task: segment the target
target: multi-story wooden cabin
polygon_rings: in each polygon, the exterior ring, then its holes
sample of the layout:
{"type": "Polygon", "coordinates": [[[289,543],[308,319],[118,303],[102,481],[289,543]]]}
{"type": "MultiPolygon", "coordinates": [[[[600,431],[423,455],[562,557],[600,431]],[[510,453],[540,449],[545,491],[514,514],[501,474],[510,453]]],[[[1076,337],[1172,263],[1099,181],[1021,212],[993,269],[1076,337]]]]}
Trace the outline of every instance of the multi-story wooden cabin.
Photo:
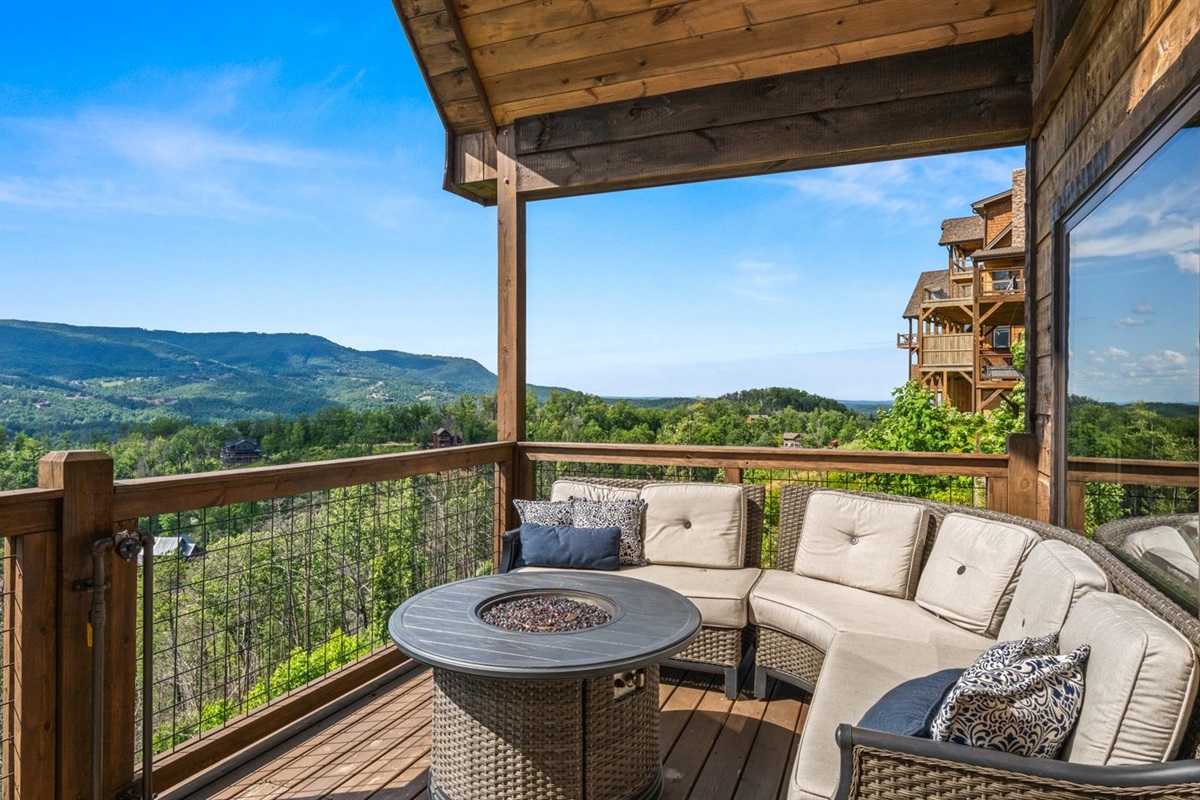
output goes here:
{"type": "Polygon", "coordinates": [[[1025,332],[1025,169],[1013,171],[1012,188],[972,203],[973,216],[943,220],[939,244],[947,247],[948,268],[921,273],[903,315],[910,325],[907,333],[898,334],[897,346],[909,352],[909,377],[934,393],[938,400],[968,412],[992,410],[1008,400],[1014,386],[1024,378],[1013,365],[1012,346],[1025,332]]]}

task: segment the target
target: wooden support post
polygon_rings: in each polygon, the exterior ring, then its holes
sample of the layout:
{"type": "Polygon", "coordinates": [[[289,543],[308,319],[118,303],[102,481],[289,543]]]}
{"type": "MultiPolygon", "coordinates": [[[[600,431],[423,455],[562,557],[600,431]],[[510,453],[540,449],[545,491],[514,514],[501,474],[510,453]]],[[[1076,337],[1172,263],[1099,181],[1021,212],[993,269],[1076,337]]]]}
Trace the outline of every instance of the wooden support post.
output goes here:
{"type": "Polygon", "coordinates": [[[54,531],[27,535],[8,540],[5,546],[13,549],[5,573],[5,585],[10,588],[8,616],[4,640],[4,662],[12,667],[5,676],[4,697],[11,713],[3,715],[7,744],[3,752],[5,770],[12,775],[12,800],[38,800],[55,797],[55,766],[58,725],[57,683],[53,678],[58,661],[55,631],[57,623],[57,600],[58,536],[54,531]]]}
{"type": "Polygon", "coordinates": [[[1038,450],[1036,438],[1031,434],[1010,434],[1006,443],[1006,449],[1009,459],[1007,486],[1008,492],[1007,513],[1033,519],[1037,519],[1038,450]]]}
{"type": "MultiPolygon", "coordinates": [[[[106,577],[110,585],[107,596],[105,663],[104,748],[103,771],[106,796],[111,797],[121,788],[131,784],[135,773],[135,757],[134,742],[138,741],[135,726],[135,703],[140,654],[137,648],[138,632],[138,580],[139,566],[136,559],[129,561],[110,555],[106,577]]],[[[132,519],[117,523],[111,530],[137,532],[138,520],[132,519]]]]}
{"type": "Polygon", "coordinates": [[[742,468],[733,467],[725,467],[723,471],[724,473],[724,482],[728,484],[741,484],[743,480],[742,468]]]}
{"type": "MultiPolygon", "coordinates": [[[[526,226],[525,199],[518,193],[515,130],[510,126],[499,131],[497,139],[498,295],[498,358],[497,441],[518,443],[526,439],[526,226]]],[[[531,490],[522,487],[522,472],[516,447],[501,470],[496,481],[497,511],[495,552],[498,560],[500,532],[517,526],[519,521],[512,500],[527,495],[531,490]]]]}
{"type": "MultiPolygon", "coordinates": [[[[53,796],[63,800],[81,800],[92,795],[92,690],[92,634],[89,620],[92,592],[76,590],[76,583],[89,580],[92,574],[92,548],[94,542],[111,535],[113,524],[113,461],[108,455],[95,450],[48,453],[39,464],[39,487],[63,490],[61,527],[59,531],[56,603],[57,647],[55,670],[45,674],[54,675],[57,688],[56,792],[53,796]]],[[[132,706],[135,697],[131,694],[119,699],[132,706]]],[[[125,743],[132,750],[132,731],[125,743]]]]}

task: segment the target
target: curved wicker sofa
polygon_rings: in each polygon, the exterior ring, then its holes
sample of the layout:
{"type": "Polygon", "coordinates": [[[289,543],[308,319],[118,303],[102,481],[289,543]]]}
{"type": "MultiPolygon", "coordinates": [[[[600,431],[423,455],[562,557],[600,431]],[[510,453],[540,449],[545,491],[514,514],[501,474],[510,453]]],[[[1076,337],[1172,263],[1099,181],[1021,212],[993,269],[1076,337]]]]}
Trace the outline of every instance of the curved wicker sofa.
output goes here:
{"type": "Polygon", "coordinates": [[[1146,575],[1169,596],[1176,597],[1185,608],[1190,610],[1198,608],[1198,591],[1200,587],[1200,569],[1196,555],[1198,518],[1196,514],[1178,514],[1174,515],[1136,517],[1118,520],[1099,526],[1094,533],[1094,539],[1134,566],[1138,572],[1146,575]],[[1159,534],[1145,543],[1136,541],[1148,534],[1159,534]]]}
{"type": "MultiPolygon", "coordinates": [[[[1015,756],[998,752],[839,725],[835,733],[842,760],[836,798],[989,798],[1200,797],[1200,713],[1193,703],[1176,761],[1134,766],[1094,766],[1015,756]]],[[[1083,552],[1105,573],[1115,592],[1136,602],[1180,633],[1195,652],[1200,653],[1200,624],[1099,544],[1061,528],[1005,514],[930,501],[848,492],[855,496],[920,504],[930,511],[929,529],[920,560],[923,569],[945,516],[954,512],[1027,528],[1042,538],[1063,541],[1083,552]]],[[[780,631],[760,625],[756,658],[755,693],[762,697],[768,675],[812,691],[818,682],[826,655],[819,648],[780,631]]],[[[817,488],[788,485],[782,489],[778,564],[787,565],[794,563],[808,502],[817,488]]],[[[838,676],[837,680],[854,681],[854,675],[838,676]]]]}
{"type": "MultiPolygon", "coordinates": [[[[751,626],[732,628],[703,624],[698,638],[685,650],[664,663],[670,666],[724,675],[725,696],[731,699],[736,697],[743,670],[749,668],[753,635],[751,626]]],[[[746,498],[746,525],[744,567],[760,568],[764,517],[765,488],[760,485],[739,485],[746,498]]],[[[562,479],[617,489],[641,490],[645,487],[663,481],[590,477],[573,477],[562,479]]],[[[505,533],[500,571],[505,572],[513,568],[519,540],[515,529],[505,533]]]]}

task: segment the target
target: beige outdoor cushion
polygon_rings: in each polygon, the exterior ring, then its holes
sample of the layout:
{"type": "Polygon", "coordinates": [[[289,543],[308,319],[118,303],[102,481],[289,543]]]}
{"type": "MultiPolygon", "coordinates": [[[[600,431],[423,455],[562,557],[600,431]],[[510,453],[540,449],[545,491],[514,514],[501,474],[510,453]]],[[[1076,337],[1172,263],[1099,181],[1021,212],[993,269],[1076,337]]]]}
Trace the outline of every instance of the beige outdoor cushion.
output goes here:
{"type": "Polygon", "coordinates": [[[946,516],[940,527],[929,557],[922,571],[915,598],[917,605],[965,629],[986,636],[995,637],[1011,601],[1022,565],[1028,553],[1040,542],[1040,538],[1027,528],[954,512],[946,516]]]}
{"type": "Polygon", "coordinates": [[[1060,630],[1074,603],[1085,594],[1095,591],[1109,591],[1108,577],[1085,553],[1065,542],[1048,539],[1037,544],[1029,554],[1022,569],[1011,603],[998,632],[997,638],[1002,641],[1041,636],[1060,630]]]}
{"type": "Polygon", "coordinates": [[[857,724],[866,711],[889,690],[904,681],[931,674],[943,669],[964,668],[972,663],[987,646],[959,647],[943,643],[933,644],[866,634],[840,634],[829,650],[809,711],[794,767],[788,796],[789,800],[828,800],[836,791],[840,769],[840,751],[833,736],[840,723],[857,724]]]}
{"type": "Polygon", "coordinates": [[[685,596],[695,604],[700,612],[703,625],[720,628],[742,628],[747,624],[749,593],[762,572],[756,568],[730,569],[712,569],[652,564],[648,566],[622,568],[619,574],[667,587],[685,596]]]}
{"type": "Polygon", "coordinates": [[[644,552],[646,560],[652,564],[673,565],[722,569],[737,569],[744,566],[747,508],[746,497],[741,487],[735,485],[692,483],[649,484],[641,490],[641,499],[646,502],[644,552]]]}
{"type": "Polygon", "coordinates": [[[901,635],[916,643],[938,642],[982,650],[995,643],[994,639],[978,635],[932,615],[911,601],[877,594],[838,584],[800,576],[780,570],[766,570],[750,594],[751,622],[786,633],[827,651],[837,636],[848,632],[881,635],[901,635]]]}
{"type": "Polygon", "coordinates": [[[1188,541],[1181,530],[1169,525],[1160,525],[1130,534],[1125,540],[1124,549],[1132,556],[1140,558],[1150,551],[1161,553],[1172,552],[1191,560],[1194,569],[1196,561],[1195,555],[1188,541]]]}
{"type": "Polygon", "coordinates": [[[1195,653],[1182,634],[1131,599],[1109,592],[1088,592],[1072,606],[1060,634],[1059,649],[1064,653],[1086,642],[1091,648],[1085,674],[1083,705],[1076,727],[1060,758],[1077,763],[1104,765],[1127,765],[1171,760],[1178,750],[1196,692],[1197,670],[1195,653]]]}
{"type": "Polygon", "coordinates": [[[793,568],[797,574],[900,598],[912,598],[916,585],[920,557],[929,525],[929,512],[921,505],[848,495],[831,491],[818,491],[808,501],[793,568]]]}
{"type": "Polygon", "coordinates": [[[639,499],[640,494],[638,489],[613,487],[581,481],[567,480],[557,480],[553,483],[550,500],[555,501],[565,501],[572,497],[580,499],[596,501],[607,500],[635,500],[639,499]]]}

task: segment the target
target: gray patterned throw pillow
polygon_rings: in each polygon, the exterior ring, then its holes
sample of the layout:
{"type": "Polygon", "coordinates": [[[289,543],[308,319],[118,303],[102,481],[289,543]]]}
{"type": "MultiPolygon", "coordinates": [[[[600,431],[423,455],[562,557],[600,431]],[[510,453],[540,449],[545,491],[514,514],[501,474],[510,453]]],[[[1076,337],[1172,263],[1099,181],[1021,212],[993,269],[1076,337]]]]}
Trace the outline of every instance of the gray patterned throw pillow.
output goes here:
{"type": "Polygon", "coordinates": [[[571,508],[571,526],[578,528],[599,528],[615,526],[621,529],[620,544],[620,566],[642,566],[647,564],[644,555],[641,526],[645,503],[641,500],[612,500],[594,501],[571,497],[569,501],[571,508]]]}
{"type": "Polygon", "coordinates": [[[931,727],[931,739],[997,750],[1023,756],[1055,758],[1069,736],[1081,709],[1083,697],[1083,669],[1090,651],[1086,644],[1064,655],[1057,655],[1057,632],[1047,636],[999,643],[983,653],[963,674],[949,692],[931,727]]]}
{"type": "Polygon", "coordinates": [[[555,527],[570,526],[572,522],[571,504],[567,501],[536,501],[516,499],[512,501],[516,508],[522,523],[541,525],[555,527]]]}

